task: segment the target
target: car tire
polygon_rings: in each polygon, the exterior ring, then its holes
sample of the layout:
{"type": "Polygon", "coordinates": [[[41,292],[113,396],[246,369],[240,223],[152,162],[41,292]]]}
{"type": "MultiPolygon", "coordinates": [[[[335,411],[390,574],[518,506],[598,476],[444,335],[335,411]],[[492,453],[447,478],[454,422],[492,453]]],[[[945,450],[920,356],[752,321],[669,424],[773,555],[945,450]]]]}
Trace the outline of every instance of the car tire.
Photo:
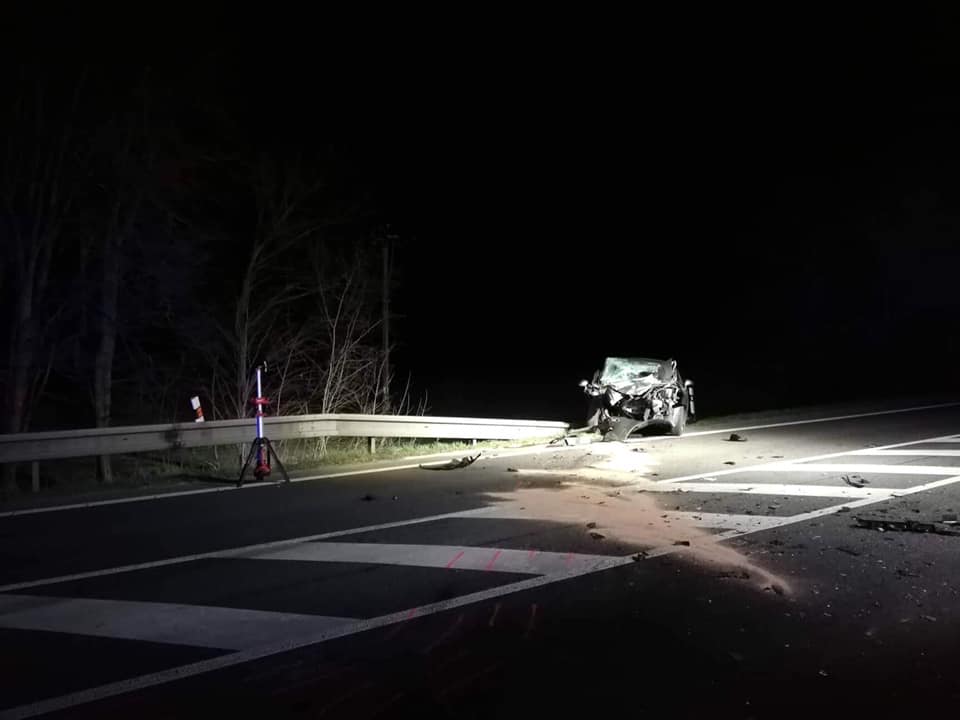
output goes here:
{"type": "Polygon", "coordinates": [[[682,435],[687,421],[687,410],[685,406],[680,406],[673,409],[673,415],[670,432],[671,435],[678,436],[682,435]]]}
{"type": "Polygon", "coordinates": [[[588,408],[588,413],[586,423],[586,427],[591,428],[591,429],[599,426],[602,416],[602,412],[603,406],[602,401],[598,398],[591,398],[588,408]]]}

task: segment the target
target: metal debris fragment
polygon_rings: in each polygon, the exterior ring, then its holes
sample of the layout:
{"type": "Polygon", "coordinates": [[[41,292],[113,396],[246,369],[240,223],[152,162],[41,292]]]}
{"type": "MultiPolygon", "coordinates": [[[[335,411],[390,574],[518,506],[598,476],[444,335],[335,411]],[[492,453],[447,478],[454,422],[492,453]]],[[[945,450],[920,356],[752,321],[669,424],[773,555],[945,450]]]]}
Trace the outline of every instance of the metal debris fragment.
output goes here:
{"type": "Polygon", "coordinates": [[[420,469],[437,470],[450,470],[463,468],[473,464],[476,460],[480,458],[481,454],[479,453],[474,456],[468,456],[458,459],[453,459],[442,465],[420,465],[420,469]]]}
{"type": "Polygon", "coordinates": [[[950,526],[934,521],[908,520],[893,520],[885,518],[875,518],[859,516],[855,516],[857,527],[877,530],[882,532],[887,531],[912,532],[956,536],[960,535],[960,531],[954,529],[950,526]]]}
{"type": "Polygon", "coordinates": [[[743,442],[747,440],[746,438],[742,436],[737,433],[731,433],[727,441],[734,442],[743,442]]]}
{"type": "Polygon", "coordinates": [[[844,475],[841,479],[848,485],[857,488],[862,488],[870,482],[862,478],[858,475],[844,475]]]}

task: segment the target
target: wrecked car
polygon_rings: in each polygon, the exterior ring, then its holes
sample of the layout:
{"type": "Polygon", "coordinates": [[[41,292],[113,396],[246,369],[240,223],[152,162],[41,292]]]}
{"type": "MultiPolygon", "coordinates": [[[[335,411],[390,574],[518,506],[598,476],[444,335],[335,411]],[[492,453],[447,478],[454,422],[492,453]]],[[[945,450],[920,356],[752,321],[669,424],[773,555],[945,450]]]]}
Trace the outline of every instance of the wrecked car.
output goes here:
{"type": "Polygon", "coordinates": [[[598,429],[608,440],[624,440],[634,432],[659,432],[680,435],[688,422],[694,422],[696,417],[692,381],[682,379],[674,359],[631,358],[607,357],[602,370],[597,371],[591,381],[581,380],[580,386],[588,397],[587,429],[598,429]]]}

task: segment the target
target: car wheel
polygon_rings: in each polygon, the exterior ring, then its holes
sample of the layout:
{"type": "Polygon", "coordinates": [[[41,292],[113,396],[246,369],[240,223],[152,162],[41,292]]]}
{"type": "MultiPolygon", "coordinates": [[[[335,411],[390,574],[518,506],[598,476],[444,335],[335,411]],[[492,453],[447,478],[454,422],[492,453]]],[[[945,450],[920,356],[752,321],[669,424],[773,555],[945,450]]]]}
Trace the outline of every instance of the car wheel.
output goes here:
{"type": "Polygon", "coordinates": [[[685,407],[681,406],[673,409],[673,414],[670,435],[679,436],[683,433],[687,419],[687,411],[685,407]]]}
{"type": "Polygon", "coordinates": [[[586,422],[586,427],[591,428],[597,427],[600,423],[602,416],[602,410],[603,406],[602,401],[598,398],[592,398],[588,407],[588,414],[586,422]]]}

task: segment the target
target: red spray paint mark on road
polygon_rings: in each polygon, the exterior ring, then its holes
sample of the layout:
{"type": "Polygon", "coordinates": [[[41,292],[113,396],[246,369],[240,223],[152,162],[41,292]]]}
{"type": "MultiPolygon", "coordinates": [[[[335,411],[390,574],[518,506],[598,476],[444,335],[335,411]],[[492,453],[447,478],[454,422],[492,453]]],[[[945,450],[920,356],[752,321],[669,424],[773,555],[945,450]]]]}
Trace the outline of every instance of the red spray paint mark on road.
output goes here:
{"type": "Polygon", "coordinates": [[[538,550],[531,549],[528,553],[528,560],[532,561],[533,559],[539,551],[538,550]]]}
{"type": "Polygon", "coordinates": [[[496,552],[488,564],[485,569],[488,571],[492,570],[495,563],[498,558],[502,553],[502,550],[497,550],[496,552]]]}
{"type": "Polygon", "coordinates": [[[417,608],[411,608],[408,613],[405,619],[408,620],[412,619],[416,613],[417,608]]]}
{"type": "Polygon", "coordinates": [[[566,564],[569,566],[573,559],[574,554],[575,553],[571,552],[566,555],[565,560],[566,564]]]}
{"type": "Polygon", "coordinates": [[[451,568],[464,554],[465,551],[459,551],[456,555],[446,566],[447,569],[451,568]]]}

